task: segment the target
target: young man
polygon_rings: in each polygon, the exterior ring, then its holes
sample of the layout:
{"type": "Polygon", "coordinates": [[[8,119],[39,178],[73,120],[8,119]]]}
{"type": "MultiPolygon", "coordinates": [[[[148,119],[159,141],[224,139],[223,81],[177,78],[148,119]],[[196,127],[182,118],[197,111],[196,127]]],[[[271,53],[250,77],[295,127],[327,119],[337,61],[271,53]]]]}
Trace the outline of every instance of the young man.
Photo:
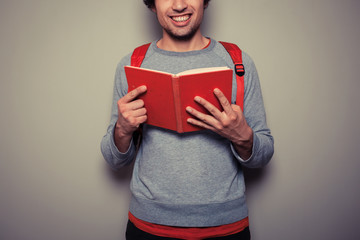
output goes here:
{"type": "MultiPolygon", "coordinates": [[[[235,104],[236,94],[236,77],[234,72],[232,99],[227,99],[219,89],[213,89],[224,110],[220,111],[204,99],[195,96],[194,101],[206,108],[210,114],[203,114],[189,107],[185,110],[194,117],[188,119],[189,123],[205,128],[204,130],[182,134],[146,124],[146,106],[143,101],[136,98],[142,94],[146,94],[146,86],[139,87],[129,92],[123,66],[130,65],[131,54],[123,58],[119,64],[116,72],[111,122],[101,144],[102,153],[107,162],[114,168],[119,168],[132,162],[136,156],[131,183],[132,198],[130,206],[128,226],[126,236],[130,239],[251,239],[248,224],[248,211],[245,200],[245,188],[242,167],[261,167],[267,164],[273,153],[273,139],[267,126],[258,76],[254,64],[248,55],[243,52],[242,56],[245,69],[244,84],[244,105],[243,110],[235,104]],[[142,124],[143,138],[137,155],[133,135],[142,124]]],[[[159,23],[163,29],[162,39],[151,43],[141,66],[145,68],[175,73],[194,68],[222,66],[234,67],[231,57],[221,44],[215,40],[202,35],[200,27],[205,9],[210,1],[198,0],[163,0],[143,1],[156,14],[159,23]]]]}

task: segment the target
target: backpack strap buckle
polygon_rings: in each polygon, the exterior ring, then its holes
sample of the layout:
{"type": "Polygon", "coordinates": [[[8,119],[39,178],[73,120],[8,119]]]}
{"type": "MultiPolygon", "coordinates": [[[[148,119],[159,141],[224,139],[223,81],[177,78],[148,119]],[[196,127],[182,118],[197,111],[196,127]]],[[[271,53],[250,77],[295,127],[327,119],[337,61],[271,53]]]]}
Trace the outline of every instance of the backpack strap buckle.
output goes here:
{"type": "Polygon", "coordinates": [[[234,69],[237,75],[241,77],[244,76],[245,72],[244,65],[242,64],[235,64],[234,69]]]}

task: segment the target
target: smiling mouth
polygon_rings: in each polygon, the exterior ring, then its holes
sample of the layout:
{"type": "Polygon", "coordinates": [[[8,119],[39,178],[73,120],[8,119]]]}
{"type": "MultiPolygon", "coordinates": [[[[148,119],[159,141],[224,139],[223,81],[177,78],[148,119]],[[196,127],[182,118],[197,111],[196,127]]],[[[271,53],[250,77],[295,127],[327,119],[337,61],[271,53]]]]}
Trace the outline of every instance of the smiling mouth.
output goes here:
{"type": "Polygon", "coordinates": [[[190,17],[190,15],[183,15],[181,16],[172,16],[171,19],[176,22],[186,22],[190,17]]]}

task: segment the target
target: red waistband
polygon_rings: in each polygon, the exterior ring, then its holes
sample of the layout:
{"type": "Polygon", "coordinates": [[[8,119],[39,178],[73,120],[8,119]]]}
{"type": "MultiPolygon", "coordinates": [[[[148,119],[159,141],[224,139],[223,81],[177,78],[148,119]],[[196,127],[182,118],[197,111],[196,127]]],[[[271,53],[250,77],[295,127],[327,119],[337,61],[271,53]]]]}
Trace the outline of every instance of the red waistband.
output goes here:
{"type": "Polygon", "coordinates": [[[184,239],[191,240],[195,240],[207,238],[220,237],[226,236],[238,233],[245,229],[245,228],[249,226],[249,222],[248,217],[234,223],[219,226],[211,227],[176,227],[156,224],[148,222],[142,220],[137,218],[129,212],[129,220],[138,228],[150,234],[163,237],[184,239]]]}

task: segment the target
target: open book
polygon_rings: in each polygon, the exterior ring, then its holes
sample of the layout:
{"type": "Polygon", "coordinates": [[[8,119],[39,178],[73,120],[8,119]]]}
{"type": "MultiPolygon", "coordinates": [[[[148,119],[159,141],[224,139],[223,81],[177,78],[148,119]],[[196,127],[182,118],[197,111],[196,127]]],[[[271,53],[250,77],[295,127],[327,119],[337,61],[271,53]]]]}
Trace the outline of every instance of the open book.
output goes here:
{"type": "Polygon", "coordinates": [[[128,92],[142,85],[147,86],[147,92],[139,97],[144,101],[147,111],[148,119],[146,123],[152,125],[176,131],[180,133],[201,130],[201,128],[187,123],[187,119],[192,116],[185,111],[186,107],[190,106],[203,113],[209,114],[206,109],[194,101],[194,96],[199,96],[205,99],[222,111],[221,105],[213,92],[214,88],[218,88],[222,91],[229,101],[231,101],[232,85],[232,70],[226,67],[203,68],[190,70],[176,74],[172,74],[164,72],[129,66],[125,66],[125,71],[128,83],[128,92]]]}

